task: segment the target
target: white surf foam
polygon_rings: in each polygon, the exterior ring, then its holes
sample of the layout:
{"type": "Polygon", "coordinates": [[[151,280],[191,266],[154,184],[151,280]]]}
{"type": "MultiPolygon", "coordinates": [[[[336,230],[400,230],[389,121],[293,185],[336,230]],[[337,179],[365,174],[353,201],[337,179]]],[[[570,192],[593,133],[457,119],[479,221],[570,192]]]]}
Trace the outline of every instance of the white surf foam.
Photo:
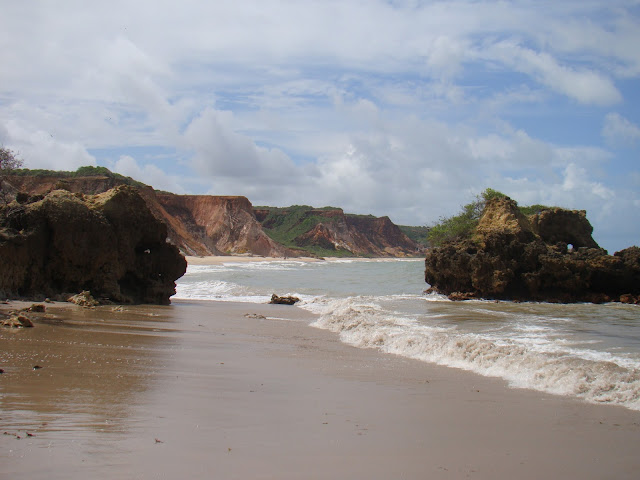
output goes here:
{"type": "Polygon", "coordinates": [[[540,329],[518,339],[460,331],[452,326],[435,326],[422,323],[415,317],[403,317],[384,310],[377,302],[364,298],[349,298],[335,301],[324,300],[316,302],[313,308],[321,317],[311,325],[338,333],[341,340],[351,345],[362,348],[376,348],[382,351],[437,364],[469,370],[482,375],[500,377],[506,380],[514,387],[535,389],[554,394],[575,396],[593,403],[608,403],[622,405],[635,410],[640,410],[640,366],[638,362],[608,353],[579,348],[562,347],[560,343],[550,342],[548,330],[540,329]]]}
{"type": "Polygon", "coordinates": [[[231,283],[218,280],[204,280],[200,281],[187,283],[178,283],[176,286],[176,293],[173,298],[180,299],[218,299],[233,296],[241,290],[241,286],[231,283]]]}

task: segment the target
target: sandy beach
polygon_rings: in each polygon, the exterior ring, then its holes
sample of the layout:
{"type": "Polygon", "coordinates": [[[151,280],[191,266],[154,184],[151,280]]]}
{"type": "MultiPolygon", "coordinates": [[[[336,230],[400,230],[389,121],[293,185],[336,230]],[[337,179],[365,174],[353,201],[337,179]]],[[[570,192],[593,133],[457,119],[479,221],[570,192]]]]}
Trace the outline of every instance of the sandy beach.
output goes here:
{"type": "MultiPolygon", "coordinates": [[[[270,261],[282,261],[283,258],[255,256],[256,255],[230,255],[226,256],[185,256],[189,265],[221,265],[227,263],[269,262],[270,261]]],[[[308,257],[293,257],[288,260],[303,262],[317,262],[324,261],[324,259],[308,257]]]]}
{"type": "Polygon", "coordinates": [[[528,390],[510,389],[500,380],[344,345],[330,332],[309,327],[313,315],[296,307],[220,302],[176,301],[169,307],[102,307],[87,309],[64,304],[51,305],[32,329],[0,329],[0,430],[0,478],[61,479],[109,478],[324,479],[537,479],[542,478],[613,479],[636,478],[640,469],[640,413],[619,407],[590,404],[528,390]]]}

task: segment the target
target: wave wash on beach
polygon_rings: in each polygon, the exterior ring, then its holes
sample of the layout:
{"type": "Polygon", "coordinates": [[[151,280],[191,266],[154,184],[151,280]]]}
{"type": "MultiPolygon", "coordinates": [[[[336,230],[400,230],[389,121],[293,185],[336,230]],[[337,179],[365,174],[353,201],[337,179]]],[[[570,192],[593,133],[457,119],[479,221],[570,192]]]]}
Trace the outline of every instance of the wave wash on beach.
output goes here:
{"type": "Polygon", "coordinates": [[[302,299],[300,306],[318,315],[312,326],[337,332],[341,341],[360,348],[374,348],[386,353],[467,370],[482,375],[503,378],[511,386],[579,398],[592,403],[619,405],[640,411],[640,328],[637,324],[637,305],[552,304],[475,301],[453,303],[440,295],[424,295],[423,263],[422,259],[343,259],[320,262],[273,259],[222,259],[208,265],[190,265],[187,273],[178,283],[176,298],[266,303],[273,293],[295,295],[302,299]]]}

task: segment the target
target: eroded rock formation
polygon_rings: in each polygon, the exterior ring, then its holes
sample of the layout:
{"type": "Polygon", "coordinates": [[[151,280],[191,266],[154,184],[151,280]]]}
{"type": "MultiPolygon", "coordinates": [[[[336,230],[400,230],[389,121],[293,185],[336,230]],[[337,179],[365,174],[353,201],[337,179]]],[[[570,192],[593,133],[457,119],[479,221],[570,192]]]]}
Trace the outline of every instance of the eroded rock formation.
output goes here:
{"type": "Polygon", "coordinates": [[[0,291],[4,296],[21,297],[49,297],[64,298],[66,294],[89,290],[94,296],[118,302],[168,304],[170,296],[175,293],[175,280],[184,274],[187,264],[176,247],[166,242],[167,227],[153,215],[136,189],[128,186],[119,186],[101,194],[88,196],[63,190],[55,190],[45,195],[38,195],[27,198],[19,196],[23,203],[14,202],[2,209],[0,217],[0,291]]]}
{"type": "Polygon", "coordinates": [[[525,217],[512,199],[492,199],[487,205],[472,238],[447,244],[429,251],[425,261],[425,279],[434,291],[448,295],[453,299],[479,298],[568,302],[591,302],[620,301],[636,303],[640,298],[640,247],[631,247],[611,256],[591,238],[592,229],[584,211],[572,211],[560,209],[549,209],[537,215],[525,217]]]}

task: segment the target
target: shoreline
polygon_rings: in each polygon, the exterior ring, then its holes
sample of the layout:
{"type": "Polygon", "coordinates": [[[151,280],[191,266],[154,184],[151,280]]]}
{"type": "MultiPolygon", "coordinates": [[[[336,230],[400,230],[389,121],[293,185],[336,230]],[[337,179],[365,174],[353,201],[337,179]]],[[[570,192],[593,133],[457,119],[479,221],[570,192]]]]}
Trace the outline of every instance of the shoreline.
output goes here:
{"type": "Polygon", "coordinates": [[[225,263],[239,263],[260,262],[285,261],[295,261],[307,263],[318,262],[324,261],[323,259],[308,257],[292,257],[288,258],[282,257],[267,257],[252,255],[231,255],[227,256],[223,255],[214,255],[210,256],[185,256],[188,265],[221,265],[225,263]]]}
{"type": "Polygon", "coordinates": [[[640,465],[636,447],[640,442],[640,413],[616,406],[588,404],[575,399],[508,387],[504,381],[340,343],[335,333],[308,326],[316,316],[298,307],[203,300],[174,300],[171,306],[107,306],[87,309],[67,304],[50,304],[46,321],[37,321],[36,328],[1,332],[0,418],[8,435],[0,435],[0,473],[7,476],[19,475],[31,478],[172,478],[215,474],[217,478],[276,478],[451,479],[618,478],[635,478],[640,465]],[[36,362],[44,368],[32,371],[36,362]]]}
{"type": "Polygon", "coordinates": [[[306,263],[341,261],[395,261],[424,260],[424,257],[325,257],[321,258],[309,257],[266,257],[254,255],[220,255],[216,256],[185,256],[188,265],[222,265],[226,263],[274,262],[281,261],[286,261],[306,263]]]}

